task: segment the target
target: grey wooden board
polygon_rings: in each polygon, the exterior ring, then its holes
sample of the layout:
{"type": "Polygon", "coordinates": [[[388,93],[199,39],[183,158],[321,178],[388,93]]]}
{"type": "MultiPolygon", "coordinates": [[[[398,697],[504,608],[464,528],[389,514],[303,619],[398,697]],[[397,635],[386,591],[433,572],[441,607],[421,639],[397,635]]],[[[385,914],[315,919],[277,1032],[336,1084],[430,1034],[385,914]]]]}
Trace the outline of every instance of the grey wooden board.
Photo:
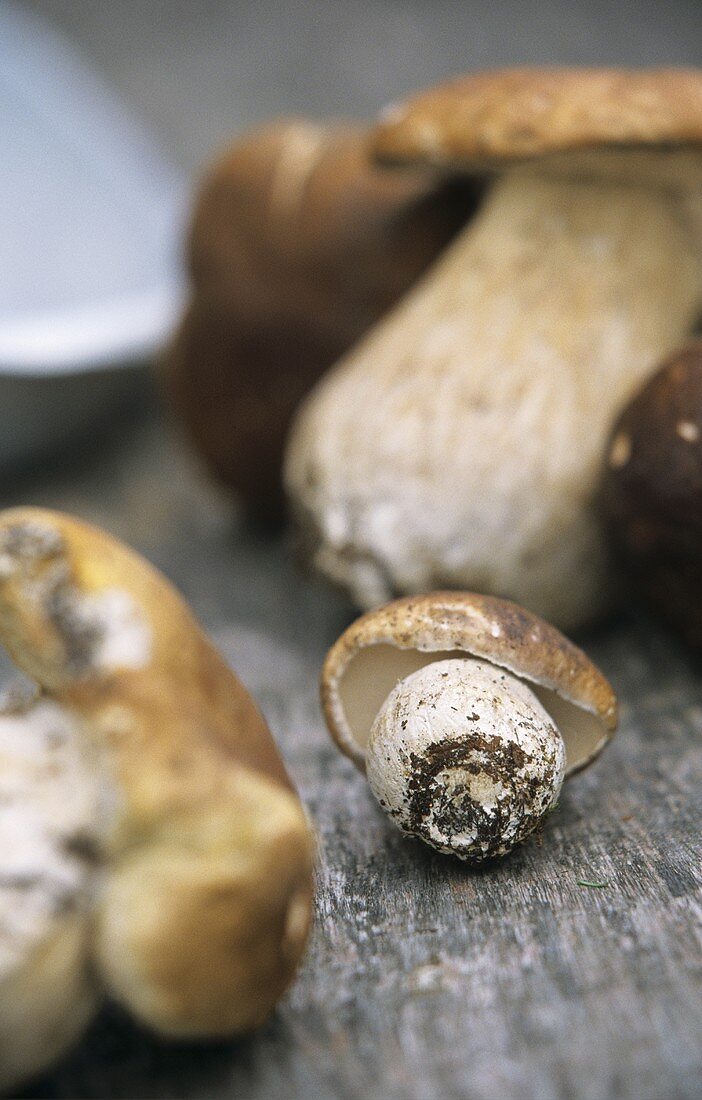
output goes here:
{"type": "Polygon", "coordinates": [[[282,543],[250,531],[202,477],[160,420],[149,418],[111,442],[88,445],[63,468],[3,489],[1,503],[30,502],[65,509],[99,523],[146,554],[177,584],[264,709],[316,825],[319,849],[316,922],[304,969],[269,1025],[252,1040],[197,1048],[162,1044],[110,1008],[67,1062],[25,1095],[66,1097],[329,1098],[524,1100],[629,1098],[633,1100],[687,1100],[702,1095],[702,962],[699,882],[702,678],[686,654],[646,620],[624,616],[584,641],[615,684],[622,698],[622,730],[597,766],[569,783],[541,839],[531,840],[502,863],[476,872],[401,837],[378,811],[361,778],[328,742],[318,707],[316,681],[324,651],[354,614],[342,598],[297,572],[282,543]],[[579,878],[608,883],[602,890],[578,886],[579,878]]]}
{"type": "MultiPolygon", "coordinates": [[[[344,600],[297,574],[281,544],[248,531],[192,467],[186,455],[158,422],[149,422],[111,442],[89,443],[59,466],[0,489],[0,503],[33,502],[65,508],[104,525],[142,550],[178,584],[264,707],[317,826],[320,852],[315,930],[304,969],[270,1024],[252,1040],[201,1048],[162,1045],[110,1008],[63,1067],[25,1093],[29,1097],[192,1097],[201,1100],[372,1098],[379,1100],[606,1100],[687,1100],[702,1097],[702,957],[699,913],[702,674],[683,651],[643,618],[625,617],[584,641],[615,683],[623,700],[622,731],[598,765],[568,786],[540,844],[533,840],[502,864],[476,873],[400,838],[376,809],[361,779],[326,740],[317,704],[316,679],[323,652],[353,615],[344,600]],[[602,891],[576,885],[582,877],[609,883],[602,891]]],[[[515,62],[698,64],[702,62],[701,0],[639,0],[633,5],[600,0],[109,0],[33,0],[29,5],[68,30],[154,130],[172,159],[194,174],[213,148],[246,126],[277,113],[372,115],[382,103],[453,72],[515,62]]]]}

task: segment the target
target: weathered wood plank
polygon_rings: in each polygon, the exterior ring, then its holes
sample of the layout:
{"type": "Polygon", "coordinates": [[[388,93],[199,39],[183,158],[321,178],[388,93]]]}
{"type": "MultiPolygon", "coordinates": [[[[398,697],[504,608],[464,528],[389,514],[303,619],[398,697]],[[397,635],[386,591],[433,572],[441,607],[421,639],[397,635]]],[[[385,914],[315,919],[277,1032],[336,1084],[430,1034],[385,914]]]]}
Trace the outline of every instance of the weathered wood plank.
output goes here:
{"type": "Polygon", "coordinates": [[[597,765],[568,786],[542,837],[531,840],[500,864],[475,872],[403,838],[383,819],[359,775],[333,748],[323,729],[315,685],[323,653],[353,614],[343,599],[298,574],[281,544],[246,530],[202,480],[161,425],[147,421],[87,463],[3,489],[3,505],[21,501],[63,508],[102,524],[152,558],[186,594],[224,652],[262,704],[319,831],[317,921],[305,968],[270,1025],[252,1040],[197,1048],[165,1045],[140,1031],[116,1009],[108,1009],[79,1049],[26,1096],[83,1097],[393,1098],[492,1100],[563,1097],[691,1100],[699,1097],[702,1079],[702,966],[700,904],[702,678],[690,659],[648,621],[626,616],[584,642],[616,685],[622,698],[622,731],[597,765]],[[601,890],[578,885],[582,879],[607,883],[601,890]]]}

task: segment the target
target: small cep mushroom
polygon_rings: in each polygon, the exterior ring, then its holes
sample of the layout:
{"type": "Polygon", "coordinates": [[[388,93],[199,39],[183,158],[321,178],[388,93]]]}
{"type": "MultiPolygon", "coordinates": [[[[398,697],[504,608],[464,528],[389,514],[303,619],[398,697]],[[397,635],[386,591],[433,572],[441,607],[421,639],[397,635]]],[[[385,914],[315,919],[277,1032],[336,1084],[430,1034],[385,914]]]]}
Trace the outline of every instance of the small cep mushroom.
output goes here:
{"type": "Polygon", "coordinates": [[[612,597],[610,564],[595,506],[603,449],[615,415],[654,365],[691,332],[702,301],[702,73],[688,71],[553,70],[505,71],[465,77],[387,111],[374,137],[377,154],[385,162],[499,176],[477,214],[411,291],[311,393],[295,419],[286,460],[286,482],[294,515],[316,566],[366,608],[397,594],[443,586],[473,588],[512,598],[568,630],[579,628],[605,611],[612,597]]]}
{"type": "Polygon", "coordinates": [[[603,497],[608,529],[617,556],[627,576],[664,619],[691,645],[702,646],[702,342],[692,343],[669,358],[626,407],[613,431],[607,451],[603,497]]]}
{"type": "Polygon", "coordinates": [[[610,739],[617,725],[617,702],[609,683],[584,654],[549,624],[507,600],[461,592],[439,592],[399,599],[366,614],[350,626],[328,653],[321,677],[322,706],[329,730],[338,747],[364,772],[382,809],[404,833],[416,836],[435,849],[474,863],[506,854],[536,828],[557,799],[563,781],[595,760],[610,739]]]}
{"type": "Polygon", "coordinates": [[[194,294],[166,364],[165,382],[180,417],[213,474],[242,497],[250,511],[262,518],[275,518],[282,504],[280,473],[284,438],[296,404],[322,373],[398,300],[468,219],[476,204],[479,187],[474,181],[452,181],[430,168],[402,175],[377,168],[369,157],[369,129],[341,124],[320,125],[301,120],[283,120],[244,136],[208,172],[197,204],[189,247],[194,294]]]}
{"type": "Polygon", "coordinates": [[[260,712],[169,583],[136,554],[100,531],[67,516],[26,507],[0,513],[0,641],[38,690],[11,698],[0,714],[0,1089],[6,1090],[44,1069],[78,1037],[106,993],[110,994],[162,1035],[195,1039],[245,1033],[263,1022],[292,977],[307,938],[312,896],[311,841],[306,819],[260,712]]]}

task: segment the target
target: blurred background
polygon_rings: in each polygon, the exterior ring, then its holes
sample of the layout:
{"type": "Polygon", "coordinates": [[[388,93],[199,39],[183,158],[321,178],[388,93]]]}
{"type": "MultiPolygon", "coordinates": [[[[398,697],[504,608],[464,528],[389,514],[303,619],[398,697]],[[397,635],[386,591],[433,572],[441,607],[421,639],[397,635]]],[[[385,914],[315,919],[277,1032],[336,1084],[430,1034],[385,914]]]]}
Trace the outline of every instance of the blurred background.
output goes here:
{"type": "Polygon", "coordinates": [[[0,133],[3,139],[0,311],[0,463],[4,470],[54,452],[60,445],[83,438],[89,426],[139,389],[133,373],[161,349],[174,327],[185,296],[181,247],[196,180],[211,157],[244,129],[280,114],[371,119],[386,102],[453,74],[478,68],[519,63],[694,65],[702,61],[702,8],[697,0],[671,0],[663,10],[656,0],[639,0],[635,7],[598,0],[572,4],[558,0],[474,0],[255,0],[120,0],[5,0],[0,8],[0,133]]]}

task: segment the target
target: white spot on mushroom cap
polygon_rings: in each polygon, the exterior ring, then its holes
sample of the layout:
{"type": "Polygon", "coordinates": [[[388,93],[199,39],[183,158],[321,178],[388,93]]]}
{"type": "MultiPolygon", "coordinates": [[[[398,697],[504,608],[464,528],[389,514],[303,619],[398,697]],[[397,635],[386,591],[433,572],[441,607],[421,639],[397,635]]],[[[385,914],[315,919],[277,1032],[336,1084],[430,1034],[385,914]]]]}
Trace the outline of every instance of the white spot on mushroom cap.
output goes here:
{"type": "Polygon", "coordinates": [[[611,444],[609,455],[609,467],[615,470],[623,468],[629,462],[632,452],[632,443],[631,438],[626,432],[618,432],[611,444]]]}
{"type": "Polygon", "coordinates": [[[697,443],[700,437],[700,429],[694,422],[687,420],[680,420],[676,426],[676,433],[681,440],[688,443],[697,443]]]}
{"type": "Polygon", "coordinates": [[[284,131],[279,154],[273,173],[269,190],[269,207],[274,216],[287,219],[294,216],[299,212],[307,183],[319,162],[327,140],[327,131],[322,127],[312,122],[294,122],[284,131]]]}
{"type": "Polygon", "coordinates": [[[380,122],[384,124],[396,124],[401,122],[407,117],[408,111],[407,105],[398,101],[392,101],[381,109],[379,116],[380,122]]]}

